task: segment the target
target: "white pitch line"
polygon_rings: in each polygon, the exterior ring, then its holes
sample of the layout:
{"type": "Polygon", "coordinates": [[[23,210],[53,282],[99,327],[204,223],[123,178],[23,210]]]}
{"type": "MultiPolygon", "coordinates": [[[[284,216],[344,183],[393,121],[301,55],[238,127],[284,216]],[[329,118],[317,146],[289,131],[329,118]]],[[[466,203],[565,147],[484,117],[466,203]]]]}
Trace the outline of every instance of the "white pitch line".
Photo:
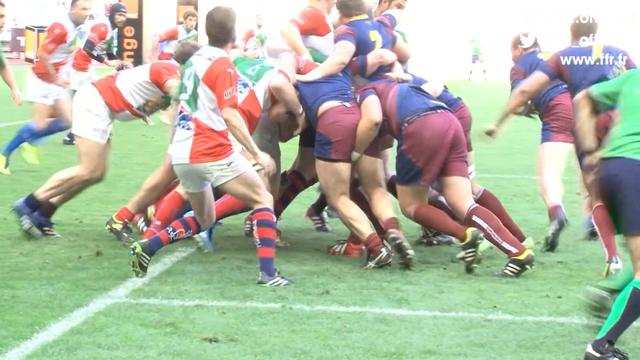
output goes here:
{"type": "Polygon", "coordinates": [[[227,301],[183,300],[156,299],[150,298],[133,299],[128,298],[122,301],[129,304],[186,307],[205,307],[273,310],[291,310],[305,312],[358,314],[373,314],[378,315],[435,318],[448,318],[516,322],[534,322],[553,323],[565,325],[596,325],[600,323],[584,318],[575,317],[531,316],[524,315],[519,316],[502,313],[484,313],[448,312],[395,308],[385,308],[327,305],[306,305],[294,304],[227,301]]]}
{"type": "Polygon", "coordinates": [[[180,250],[170,255],[166,256],[156,264],[152,264],[146,277],[142,278],[133,278],[124,282],[110,291],[96,298],[84,307],[80,308],[69,314],[60,320],[52,324],[29,339],[0,357],[7,360],[22,359],[44,345],[55,340],[63,335],[67,332],[108,307],[114,304],[122,302],[133,291],[144,285],[156,277],[182,259],[192,254],[195,250],[194,248],[180,250]]]}
{"type": "Polygon", "coordinates": [[[11,126],[23,124],[29,122],[28,120],[24,121],[20,121],[5,123],[0,123],[0,128],[9,127],[11,126]]]}

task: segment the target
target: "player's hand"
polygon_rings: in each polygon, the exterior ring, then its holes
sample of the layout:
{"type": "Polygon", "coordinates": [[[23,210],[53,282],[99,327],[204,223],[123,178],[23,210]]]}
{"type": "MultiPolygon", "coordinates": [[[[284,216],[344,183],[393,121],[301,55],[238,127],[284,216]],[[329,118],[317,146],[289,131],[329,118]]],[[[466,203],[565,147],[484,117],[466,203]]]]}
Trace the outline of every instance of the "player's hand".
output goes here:
{"type": "Polygon", "coordinates": [[[484,134],[490,138],[494,139],[497,138],[500,132],[500,130],[497,126],[493,125],[484,130],[484,134]]]}
{"type": "Polygon", "coordinates": [[[259,150],[255,157],[254,158],[259,165],[264,169],[265,173],[270,175],[275,173],[276,168],[275,161],[269,155],[264,152],[260,151],[259,150]]]}
{"type": "Polygon", "coordinates": [[[413,79],[411,75],[404,72],[392,72],[390,73],[386,73],[385,75],[386,77],[399,82],[411,82],[413,79]]]}
{"type": "Polygon", "coordinates": [[[19,89],[13,89],[11,92],[11,96],[12,100],[17,106],[21,106],[23,101],[22,96],[22,95],[19,89]]]}

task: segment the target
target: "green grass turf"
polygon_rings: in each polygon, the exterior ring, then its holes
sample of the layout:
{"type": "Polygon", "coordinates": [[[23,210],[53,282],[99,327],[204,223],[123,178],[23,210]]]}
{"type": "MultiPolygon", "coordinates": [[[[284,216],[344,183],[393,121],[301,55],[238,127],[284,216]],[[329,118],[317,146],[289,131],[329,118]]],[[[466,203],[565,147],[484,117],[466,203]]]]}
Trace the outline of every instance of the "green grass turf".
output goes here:
{"type": "MultiPolygon", "coordinates": [[[[418,248],[416,269],[407,273],[397,267],[363,272],[357,259],[331,258],[323,252],[326,246],[347,233],[337,220],[330,220],[335,232],[328,234],[315,233],[302,214],[318,193],[313,188],[302,194],[284,214],[281,224],[284,239],[294,246],[278,251],[278,267],[296,283],[285,289],[257,288],[254,245],[241,234],[242,215],[228,220],[216,231],[217,249],[213,254],[196,253],[181,261],[143,287],[131,293],[129,298],[279,303],[297,305],[358,306],[482,314],[508,314],[520,316],[586,317],[579,296],[586,285],[596,280],[603,267],[603,255],[599,243],[581,240],[582,211],[573,161],[566,176],[566,204],[571,222],[555,255],[538,252],[536,268],[518,280],[497,279],[491,275],[505,264],[505,258],[495,251],[488,254],[474,276],[466,276],[460,264],[450,261],[457,251],[454,247],[418,248]]],[[[165,359],[194,358],[249,359],[253,358],[444,359],[577,359],[597,331],[594,326],[524,321],[506,321],[466,318],[418,317],[360,313],[305,312],[291,309],[267,310],[237,307],[178,307],[124,303],[113,305],[32,354],[31,359],[97,359],[124,358],[134,355],[165,359]]],[[[65,237],[54,240],[25,240],[8,208],[13,201],[35,189],[54,172],[75,163],[75,148],[61,145],[62,134],[43,140],[44,159],[40,167],[27,166],[17,153],[12,159],[12,176],[0,178],[0,217],[2,267],[0,273],[0,355],[15,347],[40,330],[130,278],[127,250],[103,230],[105,220],[134,194],[148,174],[159,165],[167,149],[168,129],[163,124],[149,127],[139,122],[116,124],[108,178],[63,207],[55,216],[57,230],[65,237]]],[[[451,89],[465,99],[474,114],[474,138],[479,182],[499,196],[526,233],[541,241],[546,231],[547,215],[535,183],[535,161],[540,122],[522,118],[516,118],[498,141],[486,141],[478,134],[497,115],[508,93],[507,83],[452,83],[451,89]]],[[[28,118],[28,105],[18,110],[10,102],[5,86],[0,88],[0,124],[28,118]]],[[[635,356],[640,355],[639,332],[636,326],[621,338],[620,346],[635,356]]],[[[5,144],[17,130],[19,126],[0,127],[0,143],[5,144]]],[[[295,154],[295,143],[284,145],[284,164],[289,164],[295,154]]],[[[412,239],[418,236],[418,227],[403,219],[406,235],[412,239]]],[[[167,247],[158,257],[176,250],[167,247]]],[[[192,247],[191,241],[175,247],[192,247]]]]}

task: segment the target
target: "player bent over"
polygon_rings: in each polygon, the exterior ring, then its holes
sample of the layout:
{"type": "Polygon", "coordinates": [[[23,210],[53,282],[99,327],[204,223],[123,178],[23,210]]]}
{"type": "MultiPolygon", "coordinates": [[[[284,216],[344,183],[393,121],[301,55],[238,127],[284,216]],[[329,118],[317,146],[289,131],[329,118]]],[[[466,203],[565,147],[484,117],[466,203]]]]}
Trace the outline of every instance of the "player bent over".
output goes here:
{"type": "MultiPolygon", "coordinates": [[[[363,115],[358,131],[358,137],[355,150],[357,154],[362,153],[376,136],[383,120],[391,136],[398,140],[396,162],[398,198],[402,212],[411,219],[415,219],[426,204],[428,188],[435,180],[439,180],[445,199],[458,218],[463,219],[466,225],[480,229],[488,240],[510,257],[505,267],[497,275],[507,277],[518,277],[533,266],[534,258],[533,252],[525,248],[506,228],[494,214],[474,201],[468,176],[466,143],[461,125],[446,106],[438,101],[418,86],[390,81],[379,81],[365,86],[358,92],[363,115]]],[[[477,238],[473,237],[461,245],[464,254],[465,270],[470,273],[474,271],[476,264],[478,243],[477,238]]]]}
{"type": "Polygon", "coordinates": [[[50,236],[59,236],[54,230],[51,218],[56,209],[88,187],[101,181],[107,173],[107,163],[110,147],[110,136],[114,120],[129,120],[137,118],[147,119],[150,114],[168,105],[171,92],[177,90],[179,83],[179,64],[174,61],[159,61],[123,71],[85,85],[75,95],[73,105],[73,131],[76,136],[76,142],[80,161],[78,165],[63,170],[55,174],[40,188],[17,202],[13,208],[20,219],[22,230],[35,237],[50,236]]]}
{"type": "Polygon", "coordinates": [[[587,180],[599,182],[600,195],[614,222],[616,230],[624,235],[630,252],[634,276],[627,282],[614,302],[609,315],[594,341],[587,346],[584,359],[629,359],[628,355],[616,348],[615,344],[620,336],[640,317],[640,222],[638,216],[640,212],[640,194],[637,189],[640,178],[640,137],[637,131],[640,121],[640,103],[637,98],[640,91],[640,70],[630,70],[615,79],[599,83],[578,94],[575,101],[576,123],[576,139],[586,157],[583,162],[583,168],[587,172],[587,180]],[[598,109],[603,107],[607,108],[616,107],[620,110],[620,118],[611,131],[606,144],[600,152],[596,134],[598,109]]]}
{"type": "Polygon", "coordinates": [[[273,198],[248,160],[233,148],[229,136],[229,131],[259,165],[268,170],[273,170],[273,162],[268,155],[260,151],[251,137],[244,121],[238,110],[238,75],[228,54],[232,48],[235,35],[235,12],[229,7],[216,7],[206,15],[206,31],[210,45],[199,50],[186,65],[183,73],[178,114],[175,132],[169,150],[174,170],[186,191],[195,216],[187,216],[172,223],[169,227],[150,239],[136,242],[131,246],[132,268],[136,276],[145,276],[152,256],[164,246],[200,232],[212,226],[215,221],[214,198],[212,186],[243,201],[253,210],[252,217],[259,261],[259,284],[267,286],[284,286],[290,284],[290,280],[280,275],[275,267],[274,260],[275,255],[276,219],[273,210],[273,198]]]}

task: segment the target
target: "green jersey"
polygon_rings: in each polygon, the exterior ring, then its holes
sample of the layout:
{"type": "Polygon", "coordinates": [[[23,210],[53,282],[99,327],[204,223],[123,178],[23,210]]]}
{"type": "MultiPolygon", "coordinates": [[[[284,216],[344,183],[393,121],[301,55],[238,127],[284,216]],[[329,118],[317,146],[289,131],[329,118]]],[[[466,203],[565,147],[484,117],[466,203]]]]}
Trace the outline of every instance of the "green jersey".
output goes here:
{"type": "Polygon", "coordinates": [[[640,70],[634,69],[626,72],[622,75],[614,79],[594,85],[589,90],[591,97],[601,106],[609,108],[617,108],[619,115],[619,119],[611,130],[604,146],[602,158],[625,157],[640,160],[640,70]]]}
{"type": "Polygon", "coordinates": [[[250,82],[252,87],[256,85],[266,74],[273,70],[274,70],[274,66],[268,63],[268,61],[264,59],[253,59],[242,57],[236,57],[233,61],[235,67],[240,75],[250,82]]]}

